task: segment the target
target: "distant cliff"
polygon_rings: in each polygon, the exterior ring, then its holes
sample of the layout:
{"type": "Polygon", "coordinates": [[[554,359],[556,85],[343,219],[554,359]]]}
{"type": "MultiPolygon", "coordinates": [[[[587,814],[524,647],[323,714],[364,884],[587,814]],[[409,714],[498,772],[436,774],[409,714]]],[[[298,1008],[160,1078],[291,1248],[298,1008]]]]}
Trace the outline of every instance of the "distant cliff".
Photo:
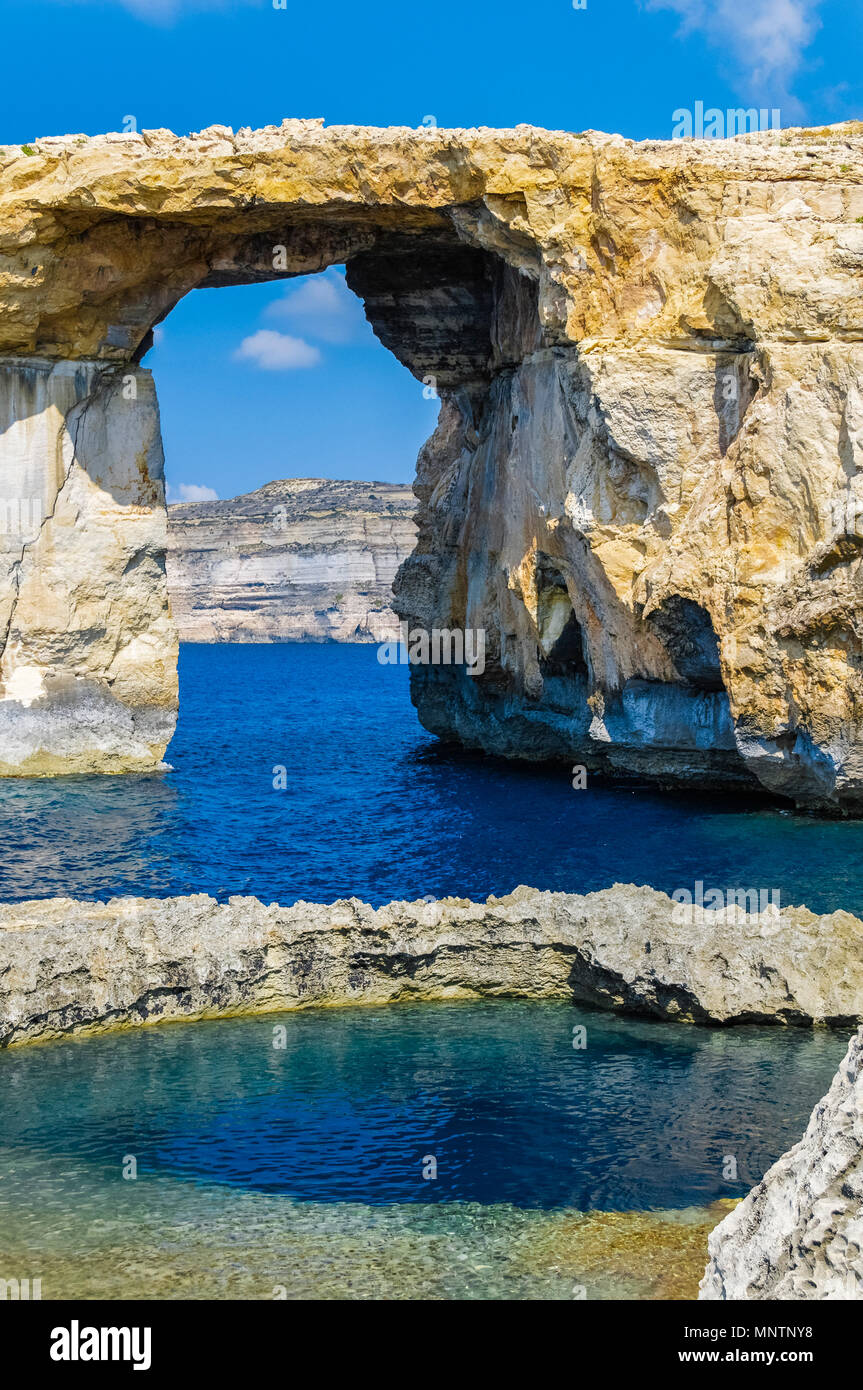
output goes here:
{"type": "Polygon", "coordinates": [[[412,518],[417,503],[408,485],[310,479],[290,479],[270,483],[256,491],[230,500],[172,505],[169,509],[167,568],[170,597],[181,640],[198,642],[296,640],[362,642],[380,641],[398,627],[398,621],[391,609],[393,577],[400,563],[413,549],[416,531],[412,518]]]}

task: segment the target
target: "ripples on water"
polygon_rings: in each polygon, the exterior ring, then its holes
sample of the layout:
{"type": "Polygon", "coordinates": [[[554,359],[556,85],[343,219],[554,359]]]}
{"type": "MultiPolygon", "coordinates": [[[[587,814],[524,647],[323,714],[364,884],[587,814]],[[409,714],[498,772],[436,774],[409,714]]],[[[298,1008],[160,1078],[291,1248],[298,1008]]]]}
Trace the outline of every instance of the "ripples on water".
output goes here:
{"type": "MultiPolygon", "coordinates": [[[[577,1012],[567,1005],[500,1002],[339,1010],[158,1028],[0,1053],[0,1275],[44,1276],[44,1297],[271,1297],[275,1285],[292,1297],[568,1298],[582,1281],[592,1297],[692,1297],[705,1262],[706,1233],[724,1212],[715,1202],[741,1195],[798,1136],[845,1050],[844,1035],[781,1029],[708,1030],[577,1012]],[[575,1021],[589,1029],[586,1051],[571,1047],[575,1021]],[[286,1028],[286,1050],[272,1048],[275,1023],[286,1028]],[[435,1181],[421,1178],[427,1155],[438,1161],[435,1181]],[[727,1155],[738,1162],[737,1180],[722,1178],[727,1155]],[[123,1180],[123,1163],[134,1154],[137,1180],[123,1180]]],[[[783,901],[863,911],[862,825],[814,821],[726,799],[667,795],[632,787],[571,789],[568,769],[522,766],[444,750],[415,721],[404,668],[378,666],[374,647],[292,645],[187,647],[181,653],[181,718],[168,756],[173,772],[139,777],[0,781],[0,898],[251,892],[268,901],[485,896],[520,884],[579,892],[627,880],[670,889],[695,883],[779,888],[783,901]],[[287,790],[272,787],[279,766],[286,768],[287,790]]]]}
{"type": "Polygon", "coordinates": [[[419,725],[409,700],[406,668],[378,665],[374,646],[293,644],[185,646],[180,653],[181,714],[168,757],[174,772],[135,777],[100,777],[0,782],[3,846],[0,858],[0,897],[7,899],[61,895],[104,897],[112,894],[253,893],[266,901],[331,900],[352,894],[374,903],[433,894],[481,898],[525,883],[541,888],[586,892],[619,881],[651,884],[667,891],[703,880],[707,885],[777,888],[783,901],[825,911],[841,907],[863,914],[863,823],[820,821],[727,798],[665,794],[632,786],[572,788],[567,767],[530,767],[442,749],[419,725]],[[273,790],[276,766],[286,768],[287,790],[273,790]]]}
{"type": "Polygon", "coordinates": [[[844,1052],[846,1039],[836,1033],[757,1028],[716,1030],[628,1020],[552,1003],[501,1001],[315,1011],[156,1028],[6,1052],[0,1056],[0,1259],[45,1272],[47,1294],[270,1297],[269,1287],[284,1282],[290,1296],[447,1297],[570,1297],[573,1281],[586,1278],[593,1296],[692,1296],[704,1263],[706,1232],[724,1212],[708,1204],[741,1195],[799,1135],[844,1052]],[[574,1024],[587,1026],[587,1049],[572,1048],[574,1024]],[[722,1176],[727,1155],[737,1158],[737,1181],[722,1176]],[[130,1155],[138,1162],[135,1182],[121,1176],[130,1155]],[[422,1178],[429,1155],[437,1162],[437,1179],[422,1178]],[[285,1028],[285,1049],[272,1047],[277,1026],[285,1028]]]}
{"type": "Polygon", "coordinates": [[[844,1034],[773,1028],[709,1029],[623,1019],[555,1003],[500,1001],[324,1010],[156,1028],[12,1051],[1,1056],[3,1143],[74,1155],[109,1180],[117,1174],[119,1154],[134,1153],[142,1173],[239,1186],[316,1201],[408,1202],[463,1201],[620,1210],[685,1206],[743,1194],[799,1134],[845,1051],[844,1034]],[[740,1178],[732,1183],[722,1176],[723,1157],[736,1157],[740,1178]],[[587,1048],[572,1048],[574,1023],[587,1025],[587,1048]],[[437,1158],[437,1180],[422,1180],[422,1158],[437,1158]],[[276,1026],[285,1029],[285,1050],[273,1047],[276,1026]]]}

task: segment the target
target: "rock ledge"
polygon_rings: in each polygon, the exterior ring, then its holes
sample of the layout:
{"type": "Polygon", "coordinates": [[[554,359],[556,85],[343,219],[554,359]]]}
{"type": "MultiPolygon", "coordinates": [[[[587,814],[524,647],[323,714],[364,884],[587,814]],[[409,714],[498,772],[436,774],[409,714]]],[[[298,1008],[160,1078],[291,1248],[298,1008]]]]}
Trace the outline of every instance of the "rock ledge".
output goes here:
{"type": "Polygon", "coordinates": [[[325,906],[300,902],[288,907],[239,896],[222,905],[205,895],[161,899],[119,898],[103,903],[54,898],[0,906],[0,1046],[157,1022],[318,1006],[479,997],[568,998],[578,1002],[685,1022],[837,1023],[863,1020],[863,922],[843,912],[819,917],[801,907],[725,920],[730,914],[705,911],[701,922],[679,923],[671,898],[648,887],[617,886],[584,896],[519,888],[509,896],[476,903],[461,899],[390,903],[376,910],[354,898],[325,906]]]}

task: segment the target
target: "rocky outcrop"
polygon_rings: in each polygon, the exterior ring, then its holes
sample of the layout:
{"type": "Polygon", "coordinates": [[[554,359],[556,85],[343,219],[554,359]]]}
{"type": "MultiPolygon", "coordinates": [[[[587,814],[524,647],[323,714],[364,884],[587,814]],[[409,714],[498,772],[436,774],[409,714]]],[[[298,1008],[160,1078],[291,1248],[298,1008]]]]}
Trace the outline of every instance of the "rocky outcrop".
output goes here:
{"type": "Polygon", "coordinates": [[[820,918],[802,908],[756,915],[704,912],[701,921],[681,922],[670,898],[648,887],[618,886],[582,897],[523,888],[481,904],[458,899],[392,903],[375,910],[355,899],[324,906],[300,902],[289,908],[238,897],[223,905],[204,895],[163,899],[117,898],[103,904],[56,898],[0,907],[0,1046],[175,1018],[194,1018],[318,1006],[479,997],[561,998],[684,1022],[769,1022],[806,1024],[863,1019],[863,923],[843,912],[820,918]]]}
{"type": "Polygon", "coordinates": [[[856,1034],[826,1096],[816,1105],[803,1138],[771,1167],[761,1182],[712,1233],[709,1240],[710,1259],[698,1296],[706,1300],[741,1299],[815,1300],[863,1299],[863,1031],[856,1034]]]}
{"type": "MultiPolygon", "coordinates": [[[[293,121],[258,132],[217,127],[182,140],[166,131],[50,138],[0,151],[0,348],[25,375],[34,355],[86,375],[109,363],[135,377],[153,327],[189,289],[288,277],[342,263],[380,339],[442,398],[440,425],[419,459],[419,543],[398,577],[397,611],[414,626],[485,630],[487,656],[481,677],[447,665],[413,670],[413,696],[423,722],[441,736],[515,757],[566,756],[608,773],[642,774],[662,782],[765,788],[813,808],[863,808],[863,641],[859,613],[863,488],[863,128],[859,124],[714,140],[633,143],[595,132],[376,130],[293,121]]],[[[89,546],[90,583],[80,601],[97,604],[99,622],[79,623],[73,590],[71,640],[49,604],[5,644],[0,672],[0,758],[11,768],[20,720],[52,723],[50,694],[39,694],[37,715],[17,698],[19,665],[48,667],[128,711],[128,750],[140,747],[141,708],[170,712],[170,677],[156,690],[155,669],[172,667],[173,640],[162,582],[153,574],[146,604],[131,603],[120,625],[125,679],[117,686],[102,631],[102,606],[128,604],[114,580],[114,550],[89,546]]],[[[118,396],[100,457],[102,473],[133,468],[118,396]]],[[[139,450],[135,523],[157,524],[147,452],[139,450]]],[[[80,745],[105,762],[79,697],[63,714],[80,745]]],[[[32,467],[48,487],[54,444],[41,439],[30,446],[32,467]]],[[[15,581],[7,577],[0,603],[11,605],[15,581]]]]}
{"type": "Polygon", "coordinates": [[[36,359],[1,359],[0,364],[0,692],[0,775],[143,771],[158,765],[175,725],[177,698],[177,638],[169,613],[165,569],[166,522],[159,415],[151,375],[139,368],[133,377],[111,363],[67,363],[36,359]]]}
{"type": "Polygon", "coordinates": [[[303,479],[273,482],[249,494],[229,500],[171,505],[168,510],[167,576],[172,612],[183,642],[296,640],[362,642],[389,640],[398,632],[398,620],[392,610],[392,582],[399,564],[411,553],[417,532],[412,518],[417,503],[406,485],[303,479]]]}

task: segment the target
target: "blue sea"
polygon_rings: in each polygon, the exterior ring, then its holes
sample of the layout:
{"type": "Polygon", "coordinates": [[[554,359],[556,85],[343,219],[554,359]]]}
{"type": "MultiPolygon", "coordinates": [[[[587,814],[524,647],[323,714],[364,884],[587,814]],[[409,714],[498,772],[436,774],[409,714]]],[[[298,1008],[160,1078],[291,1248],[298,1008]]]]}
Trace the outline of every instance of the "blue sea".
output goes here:
{"type": "MultiPolygon", "coordinates": [[[[591,1298],[692,1297],[704,1264],[706,1233],[801,1133],[848,1045],[844,1032],[774,1028],[712,1029],[613,1016],[556,1002],[486,1001],[336,1010],[180,1024],[11,1050],[0,1055],[0,1272],[43,1276],[43,1297],[570,1298],[585,1285],[591,1298]],[[574,1026],[587,1029],[587,1047],[573,1048],[574,1026]],[[286,1047],[274,1048],[274,1025],[285,1026],[286,1047]]],[[[287,644],[184,647],[180,664],[181,713],[164,772],[145,776],[0,781],[4,830],[0,893],[5,898],[206,892],[279,901],[501,895],[519,884],[582,892],[615,883],[770,887],[787,903],[863,911],[863,824],[815,820],[729,797],[669,794],[634,785],[572,787],[567,767],[518,765],[442,747],[417,724],[404,668],[378,665],[375,647],[287,644]]]]}
{"type": "Polygon", "coordinates": [[[160,896],[205,891],[221,898],[250,893],[267,902],[322,901],[353,895],[376,905],[393,899],[453,895],[480,899],[524,885],[582,893],[623,881],[670,891],[703,881],[707,887],[754,887],[779,890],[782,902],[827,912],[841,907],[863,916],[863,822],[817,820],[769,804],[717,795],[667,793],[632,784],[573,789],[569,768],[514,763],[445,747],[422,729],[409,699],[407,668],[378,664],[375,646],[292,644],[185,646],[180,651],[180,721],[166,757],[172,771],[129,777],[82,777],[0,782],[3,849],[0,861],[0,898],[11,900],[62,895],[98,898],[127,893],[160,896]]]}

